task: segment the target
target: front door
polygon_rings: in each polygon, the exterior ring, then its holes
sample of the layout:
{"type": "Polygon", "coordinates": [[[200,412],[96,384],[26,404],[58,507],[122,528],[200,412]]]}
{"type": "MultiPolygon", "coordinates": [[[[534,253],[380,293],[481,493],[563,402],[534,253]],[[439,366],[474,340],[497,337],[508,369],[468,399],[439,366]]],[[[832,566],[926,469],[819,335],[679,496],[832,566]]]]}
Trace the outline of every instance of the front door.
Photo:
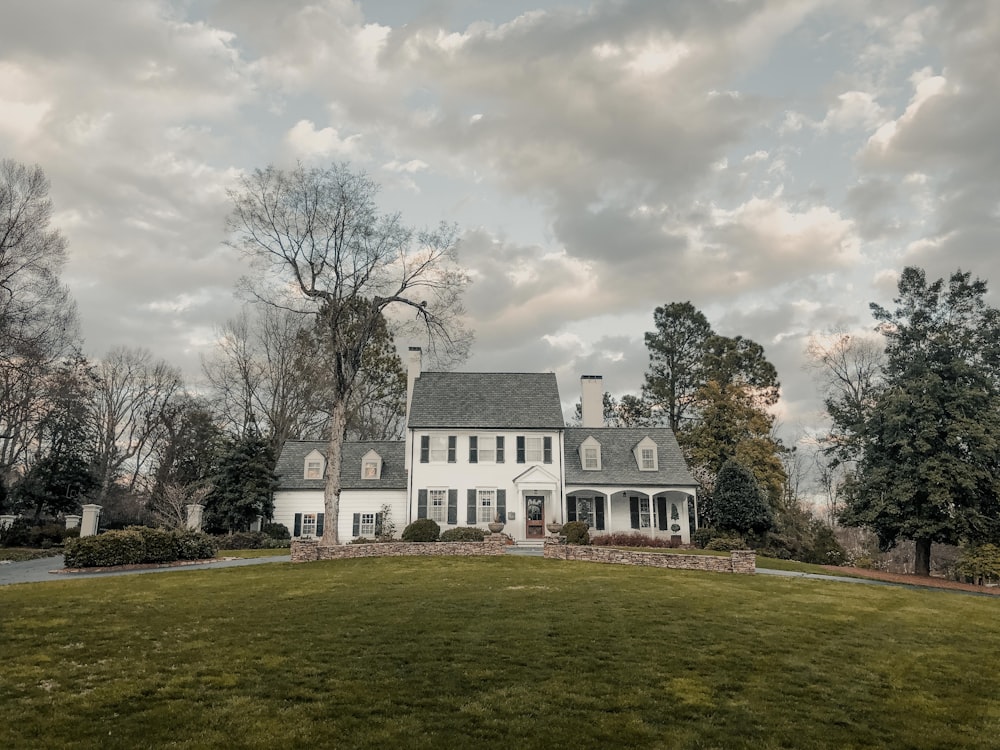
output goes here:
{"type": "Polygon", "coordinates": [[[541,496],[526,496],[526,538],[544,538],[545,533],[544,522],[544,498],[541,496]]]}

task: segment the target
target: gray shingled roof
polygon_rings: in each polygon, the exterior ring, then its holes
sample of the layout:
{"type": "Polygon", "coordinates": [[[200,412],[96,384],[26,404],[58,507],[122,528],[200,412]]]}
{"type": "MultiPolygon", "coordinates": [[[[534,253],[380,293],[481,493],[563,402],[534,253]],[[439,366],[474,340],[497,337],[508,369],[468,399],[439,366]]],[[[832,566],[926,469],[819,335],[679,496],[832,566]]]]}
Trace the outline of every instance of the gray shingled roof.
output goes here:
{"type": "Polygon", "coordinates": [[[690,473],[673,432],[667,428],[568,428],[565,433],[565,468],[567,484],[602,485],[655,485],[696,486],[697,482],[690,473]],[[657,471],[640,471],[633,453],[634,447],[648,435],[657,445],[657,471]],[[601,471],[583,470],[579,447],[589,436],[593,436],[601,445],[601,471]]]}
{"type": "Polygon", "coordinates": [[[560,429],[565,427],[555,373],[488,373],[424,372],[415,381],[408,424],[412,428],[560,429]]]}
{"type": "MultiPolygon", "coordinates": [[[[343,489],[406,489],[407,483],[404,462],[404,441],[376,441],[354,442],[344,442],[342,459],[341,480],[343,489]],[[363,456],[372,448],[381,456],[383,464],[381,478],[373,480],[364,480],[361,476],[363,456]]],[[[314,450],[318,450],[325,458],[327,450],[327,441],[287,441],[283,447],[275,469],[279,477],[279,490],[298,489],[324,489],[324,479],[303,479],[305,457],[314,450]]]]}

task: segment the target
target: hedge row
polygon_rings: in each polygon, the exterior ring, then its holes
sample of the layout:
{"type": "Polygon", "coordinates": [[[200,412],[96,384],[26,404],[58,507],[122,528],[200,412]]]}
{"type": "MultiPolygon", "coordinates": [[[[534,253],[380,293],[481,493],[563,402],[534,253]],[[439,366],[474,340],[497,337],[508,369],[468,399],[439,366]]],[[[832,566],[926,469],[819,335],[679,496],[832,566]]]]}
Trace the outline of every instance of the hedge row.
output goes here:
{"type": "Polygon", "coordinates": [[[109,531],[99,535],[67,540],[65,548],[65,566],[72,568],[99,567],[205,559],[214,557],[216,550],[214,539],[204,534],[191,531],[163,530],[137,526],[118,531],[109,531]]]}

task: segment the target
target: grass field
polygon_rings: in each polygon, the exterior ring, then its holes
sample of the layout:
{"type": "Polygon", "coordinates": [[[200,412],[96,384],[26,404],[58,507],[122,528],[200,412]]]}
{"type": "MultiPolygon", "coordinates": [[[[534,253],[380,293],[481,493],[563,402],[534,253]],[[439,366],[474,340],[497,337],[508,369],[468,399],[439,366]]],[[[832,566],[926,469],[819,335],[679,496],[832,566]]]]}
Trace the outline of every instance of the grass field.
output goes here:
{"type": "Polygon", "coordinates": [[[695,748],[1000,747],[1000,601],[962,595],[814,581],[622,567],[505,556],[501,558],[389,558],[182,572],[13,586],[0,588],[0,748],[232,748],[363,747],[466,748],[648,747],[695,748]]]}

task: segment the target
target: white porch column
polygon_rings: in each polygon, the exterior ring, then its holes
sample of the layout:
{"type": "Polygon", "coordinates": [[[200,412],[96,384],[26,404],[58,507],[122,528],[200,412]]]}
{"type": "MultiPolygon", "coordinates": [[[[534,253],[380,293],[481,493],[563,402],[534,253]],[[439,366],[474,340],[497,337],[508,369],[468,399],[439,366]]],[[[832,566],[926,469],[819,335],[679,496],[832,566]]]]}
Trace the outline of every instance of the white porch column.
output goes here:
{"type": "Polygon", "coordinates": [[[84,504],[82,507],[83,514],[80,529],[80,537],[93,536],[97,534],[102,506],[97,504],[84,504]]]}
{"type": "Polygon", "coordinates": [[[74,514],[70,514],[65,516],[65,528],[68,529],[78,528],[80,525],[82,516],[74,514]]]}
{"type": "Polygon", "coordinates": [[[195,503],[186,505],[187,525],[188,530],[201,531],[202,525],[204,505],[195,503]]]}

